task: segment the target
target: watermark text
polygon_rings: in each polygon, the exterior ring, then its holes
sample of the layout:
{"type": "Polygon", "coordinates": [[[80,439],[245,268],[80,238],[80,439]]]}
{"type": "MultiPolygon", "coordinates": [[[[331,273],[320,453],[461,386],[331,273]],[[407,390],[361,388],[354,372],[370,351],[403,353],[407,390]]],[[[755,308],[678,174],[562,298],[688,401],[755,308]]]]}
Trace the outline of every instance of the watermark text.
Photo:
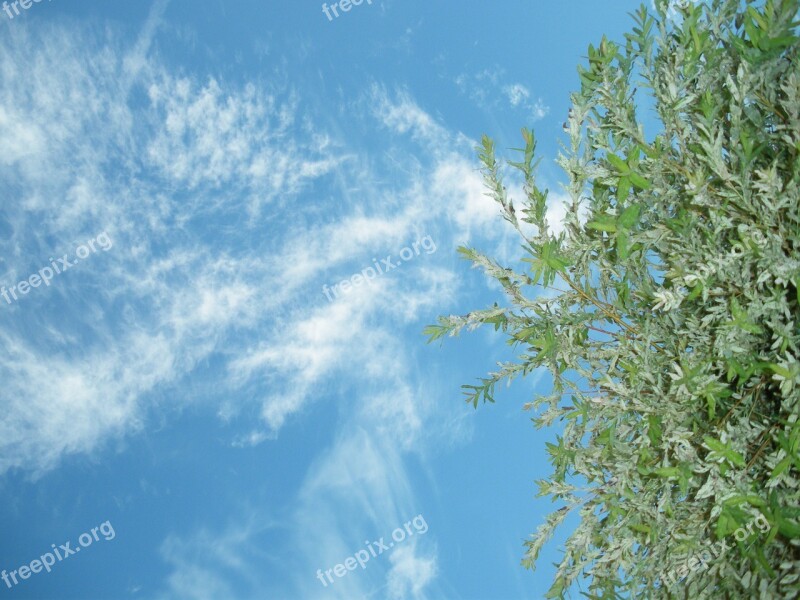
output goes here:
{"type": "Polygon", "coordinates": [[[428,526],[423,516],[420,514],[410,521],[405,523],[403,527],[396,528],[391,535],[391,541],[387,543],[383,537],[373,542],[365,541],[368,550],[362,549],[346,559],[342,563],[324,571],[319,569],[316,575],[324,587],[334,583],[333,574],[338,578],[342,578],[350,571],[355,570],[358,565],[362,570],[366,568],[367,562],[394,547],[395,543],[399,543],[412,536],[416,533],[423,535],[428,531],[428,526]]]}
{"type": "Polygon", "coordinates": [[[109,520],[96,527],[92,528],[90,532],[81,534],[78,539],[78,546],[72,547],[69,541],[56,547],[56,543],[51,545],[52,552],[46,552],[37,559],[33,559],[30,563],[8,572],[4,569],[0,574],[0,578],[6,583],[7,587],[11,588],[22,580],[28,580],[32,574],[40,573],[44,569],[48,574],[56,563],[56,558],[59,562],[76,554],[96,541],[100,541],[99,532],[106,541],[114,540],[115,536],[115,531],[109,520]]]}
{"type": "Polygon", "coordinates": [[[14,301],[20,300],[17,294],[27,295],[31,289],[40,287],[43,283],[48,287],[55,275],[63,273],[76,265],[81,260],[86,258],[93,252],[97,252],[96,244],[105,252],[114,246],[107,233],[104,232],[95,238],[77,247],[75,251],[76,258],[70,261],[70,256],[66,254],[56,260],[52,257],[49,258],[50,266],[44,267],[34,274],[30,275],[28,279],[19,282],[8,289],[4,286],[0,286],[0,296],[10,305],[14,301]]]}

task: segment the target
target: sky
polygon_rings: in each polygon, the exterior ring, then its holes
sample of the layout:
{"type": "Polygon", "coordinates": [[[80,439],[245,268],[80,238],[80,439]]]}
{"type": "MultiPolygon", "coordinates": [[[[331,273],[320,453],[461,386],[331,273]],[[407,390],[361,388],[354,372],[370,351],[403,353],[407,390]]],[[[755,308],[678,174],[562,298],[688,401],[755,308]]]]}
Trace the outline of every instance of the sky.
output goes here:
{"type": "Polygon", "coordinates": [[[131,2],[88,0],[25,0],[0,11],[0,570],[0,599],[538,599],[548,589],[567,529],[545,548],[537,571],[522,569],[523,542],[554,506],[536,495],[535,481],[551,474],[544,445],[556,432],[535,430],[522,405],[549,385],[541,372],[498,392],[496,404],[474,409],[463,401],[460,385],[472,383],[509,356],[502,334],[481,330],[428,346],[421,331],[440,315],[462,314],[503,300],[499,289],[457,256],[456,247],[466,244],[519,268],[520,243],[485,193],[474,148],[484,133],[493,137],[501,154],[512,159],[523,126],[533,128],[539,141],[540,181],[550,189],[553,223],[564,212],[557,158],[571,92],[579,86],[576,68],[603,35],[621,41],[637,1],[461,2],[367,0],[346,10],[303,0],[142,0],[131,2]]]}

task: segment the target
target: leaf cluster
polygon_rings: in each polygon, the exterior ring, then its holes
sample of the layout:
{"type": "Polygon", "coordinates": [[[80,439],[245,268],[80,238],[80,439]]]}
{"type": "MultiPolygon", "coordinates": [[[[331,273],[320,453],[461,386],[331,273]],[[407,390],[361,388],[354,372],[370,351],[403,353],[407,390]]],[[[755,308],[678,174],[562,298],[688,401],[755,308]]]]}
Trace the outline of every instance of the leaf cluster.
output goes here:
{"type": "Polygon", "coordinates": [[[469,247],[459,252],[504,288],[506,305],[443,318],[425,331],[434,340],[487,324],[505,333],[521,354],[465,390],[468,403],[494,402],[495,384],[545,368],[552,377],[552,393],[537,396],[525,407],[536,411],[536,426],[562,425],[555,442],[546,446],[554,473],[538,487],[559,505],[528,543],[523,563],[532,569],[543,546],[570,512],[577,511],[580,522],[569,538],[548,597],[560,598],[579,586],[587,598],[794,598],[800,596],[800,188],[800,38],[797,33],[799,0],[715,0],[672,6],[661,0],[653,12],[642,6],[633,16],[634,26],[621,45],[606,39],[588,49],[588,63],[579,67],[580,90],[574,93],[566,127],[570,137],[558,161],[568,177],[569,207],[559,228],[547,220],[548,192],[536,182],[536,140],[532,131],[522,130],[524,146],[507,166],[524,181],[524,196],[516,206],[508,194],[492,140],[485,136],[477,149],[488,192],[522,240],[521,268],[511,269],[469,247]],[[665,578],[707,545],[730,536],[760,514],[769,522],[769,533],[756,532],[675,585],[665,578]],[[649,94],[661,129],[647,137],[638,113],[640,94],[649,94]]]}

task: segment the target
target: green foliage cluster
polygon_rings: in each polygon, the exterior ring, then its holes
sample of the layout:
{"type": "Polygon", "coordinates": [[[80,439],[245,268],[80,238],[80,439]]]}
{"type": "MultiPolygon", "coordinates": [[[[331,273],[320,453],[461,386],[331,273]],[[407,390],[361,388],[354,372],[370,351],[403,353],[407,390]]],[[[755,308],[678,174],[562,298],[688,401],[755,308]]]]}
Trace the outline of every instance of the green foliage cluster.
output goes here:
{"type": "Polygon", "coordinates": [[[553,393],[537,397],[525,407],[536,410],[536,426],[563,425],[555,443],[547,445],[553,474],[538,487],[559,505],[528,543],[523,564],[532,568],[542,547],[570,512],[579,511],[579,524],[568,540],[548,597],[563,597],[579,586],[588,598],[797,598],[800,594],[800,251],[800,40],[797,33],[799,0],[711,0],[674,7],[661,0],[653,12],[643,7],[633,15],[636,24],[621,45],[605,39],[589,48],[588,65],[579,67],[580,91],[573,94],[568,123],[569,141],[558,161],[568,176],[571,205],[561,229],[547,222],[548,193],[536,184],[535,135],[526,129],[519,160],[507,163],[524,178],[525,196],[517,207],[508,196],[492,140],[485,137],[478,150],[488,191],[523,241],[525,268],[509,269],[472,248],[459,251],[503,286],[508,304],[441,319],[425,331],[433,340],[487,324],[506,333],[521,355],[466,390],[468,402],[493,401],[494,385],[544,367],[552,374],[553,393]],[[701,570],[681,571],[689,557],[760,515],[770,523],[769,533],[755,532],[701,570]],[[661,130],[647,138],[636,111],[642,106],[636,94],[648,94],[661,130]],[[671,571],[686,578],[673,586],[663,579],[671,571]]]}

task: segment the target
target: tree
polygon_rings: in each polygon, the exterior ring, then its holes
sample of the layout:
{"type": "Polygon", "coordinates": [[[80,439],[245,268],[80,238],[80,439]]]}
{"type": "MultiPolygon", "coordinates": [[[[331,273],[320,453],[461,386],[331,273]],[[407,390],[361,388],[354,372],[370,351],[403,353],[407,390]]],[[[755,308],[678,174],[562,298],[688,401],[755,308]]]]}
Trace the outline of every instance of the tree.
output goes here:
{"type": "Polygon", "coordinates": [[[502,285],[507,305],[444,318],[425,330],[431,341],[488,324],[503,331],[520,354],[477,384],[464,386],[469,403],[494,402],[495,385],[546,367],[552,378],[552,390],[524,406],[537,411],[536,427],[564,424],[555,444],[546,444],[553,472],[538,488],[560,505],[529,540],[523,564],[533,569],[540,549],[571,511],[579,511],[580,522],[568,539],[548,597],[563,597],[584,584],[588,598],[796,598],[800,593],[800,362],[800,92],[798,20],[799,0],[716,0],[673,7],[660,0],[652,12],[643,6],[633,15],[635,25],[621,45],[603,38],[598,47],[588,46],[588,65],[579,67],[580,91],[572,94],[568,123],[569,142],[557,161],[567,174],[571,206],[559,232],[546,221],[548,191],[536,185],[535,134],[524,128],[519,160],[500,165],[492,142],[486,135],[477,149],[489,194],[522,238],[524,268],[511,269],[472,248],[458,248],[462,255],[502,285]],[[638,117],[636,94],[647,94],[658,118],[658,131],[648,137],[638,117]],[[524,198],[516,209],[503,183],[506,170],[524,180],[524,198]]]}

